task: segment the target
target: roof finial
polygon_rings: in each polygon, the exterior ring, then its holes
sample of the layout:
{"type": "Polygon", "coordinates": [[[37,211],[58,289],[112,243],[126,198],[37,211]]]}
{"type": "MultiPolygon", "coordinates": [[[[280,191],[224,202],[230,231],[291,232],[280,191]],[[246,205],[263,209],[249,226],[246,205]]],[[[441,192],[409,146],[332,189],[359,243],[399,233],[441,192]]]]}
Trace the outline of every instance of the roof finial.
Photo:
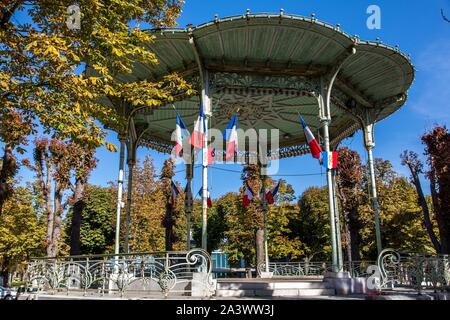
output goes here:
{"type": "Polygon", "coordinates": [[[311,20],[314,21],[316,20],[316,15],[317,14],[313,13],[311,15],[311,20]]]}
{"type": "Polygon", "coordinates": [[[250,14],[250,10],[248,7],[246,10],[246,15],[247,19],[248,19],[250,14]]]}
{"type": "Polygon", "coordinates": [[[191,23],[190,23],[185,26],[187,26],[187,30],[190,35],[192,32],[192,28],[193,24],[191,23]]]}
{"type": "Polygon", "coordinates": [[[282,8],[280,8],[280,16],[283,16],[284,14],[284,9],[282,8]]]}
{"type": "Polygon", "coordinates": [[[215,14],[214,17],[214,22],[217,23],[219,19],[218,18],[218,14],[215,14]]]}

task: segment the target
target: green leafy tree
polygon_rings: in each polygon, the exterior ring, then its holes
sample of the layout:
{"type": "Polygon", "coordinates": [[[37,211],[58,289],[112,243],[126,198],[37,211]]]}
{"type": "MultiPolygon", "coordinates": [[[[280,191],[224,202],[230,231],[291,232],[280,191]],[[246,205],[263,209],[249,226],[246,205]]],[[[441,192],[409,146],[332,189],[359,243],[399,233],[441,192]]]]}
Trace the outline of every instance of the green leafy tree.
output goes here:
{"type": "Polygon", "coordinates": [[[347,250],[347,259],[350,261],[357,261],[361,260],[360,254],[361,238],[361,230],[364,225],[361,221],[358,209],[360,204],[363,199],[363,168],[359,154],[353,150],[343,147],[338,149],[339,160],[337,169],[338,173],[336,180],[340,202],[342,210],[345,243],[347,250]]]}
{"type": "Polygon", "coordinates": [[[26,262],[31,256],[41,256],[45,251],[45,224],[35,212],[33,204],[35,200],[32,192],[28,188],[20,187],[16,187],[10,198],[4,203],[4,212],[0,219],[0,271],[5,286],[8,286],[8,274],[14,272],[25,272],[26,262]]]}
{"type": "MultiPolygon", "coordinates": [[[[83,199],[84,205],[81,212],[80,229],[80,249],[79,254],[102,254],[114,252],[115,229],[116,211],[116,190],[112,187],[102,187],[88,184],[83,193],[83,199]]],[[[72,207],[67,213],[65,226],[66,240],[67,245],[71,245],[71,239],[74,208],[72,207]]]]}
{"type": "MultiPolygon", "coordinates": [[[[159,179],[152,160],[148,155],[142,163],[137,163],[134,169],[130,230],[130,241],[129,239],[130,252],[166,251],[166,229],[163,224],[167,213],[167,196],[172,193],[166,189],[163,179],[159,179]]],[[[180,190],[179,201],[175,201],[172,218],[173,227],[171,231],[172,250],[184,250],[186,246],[186,224],[184,212],[184,202],[180,201],[183,197],[183,192],[180,190]]],[[[126,230],[123,226],[121,230],[126,230]]],[[[122,218],[123,223],[126,220],[122,218]]]]}
{"type": "Polygon", "coordinates": [[[10,177],[16,172],[14,164],[14,150],[23,151],[20,146],[26,143],[28,135],[35,133],[39,126],[46,133],[64,140],[69,139],[80,145],[92,148],[104,145],[110,150],[116,150],[115,146],[105,141],[105,132],[98,124],[103,124],[122,133],[126,130],[126,116],[101,102],[104,97],[116,103],[123,102],[131,106],[156,106],[173,101],[177,96],[193,94],[192,87],[176,74],[170,74],[161,79],[147,79],[124,83],[119,76],[131,73],[136,62],[147,64],[157,64],[157,59],[151,48],[153,37],[149,32],[140,30],[139,24],[147,24],[158,27],[173,26],[181,11],[182,0],[160,0],[144,1],[136,0],[111,2],[106,0],[80,0],[76,2],[80,10],[80,28],[70,28],[67,23],[72,17],[67,8],[74,2],[65,0],[52,0],[38,1],[12,0],[3,2],[0,6],[0,102],[0,140],[5,143],[5,160],[0,173],[0,206],[10,194],[11,187],[8,183],[10,177]],[[12,17],[19,12],[25,13],[28,17],[20,21],[12,17]],[[80,72],[89,65],[89,72],[80,72]]]}
{"type": "Polygon", "coordinates": [[[297,232],[293,228],[300,218],[299,215],[298,204],[290,203],[296,199],[292,186],[281,179],[276,202],[269,209],[267,226],[268,232],[268,252],[270,259],[281,259],[285,258],[294,259],[298,258],[304,254],[304,247],[297,232]]]}
{"type": "Polygon", "coordinates": [[[316,259],[328,261],[331,257],[331,245],[330,230],[328,214],[328,192],[326,187],[310,187],[303,192],[299,199],[298,206],[299,206],[300,216],[299,220],[294,224],[293,229],[297,231],[299,239],[304,245],[304,251],[306,256],[311,258],[313,255],[316,259]]]}
{"type": "MultiPolygon", "coordinates": [[[[377,158],[375,161],[375,170],[377,186],[382,240],[384,247],[392,247],[417,252],[429,252],[432,245],[428,237],[422,221],[421,210],[417,203],[417,196],[412,185],[405,179],[399,176],[394,170],[390,161],[377,158]]],[[[375,260],[377,256],[375,238],[375,228],[372,209],[368,197],[368,178],[369,174],[367,166],[365,172],[364,184],[366,190],[364,202],[359,209],[364,226],[362,233],[363,244],[362,249],[361,247],[363,259],[375,260]]]]}

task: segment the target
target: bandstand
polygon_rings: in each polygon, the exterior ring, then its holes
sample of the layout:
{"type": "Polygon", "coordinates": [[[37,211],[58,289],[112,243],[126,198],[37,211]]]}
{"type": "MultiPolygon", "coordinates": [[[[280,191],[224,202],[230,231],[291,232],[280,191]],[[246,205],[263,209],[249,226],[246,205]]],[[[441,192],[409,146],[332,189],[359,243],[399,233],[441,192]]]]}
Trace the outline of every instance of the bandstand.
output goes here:
{"type": "MultiPolygon", "coordinates": [[[[248,10],[246,14],[224,18],[215,17],[213,21],[194,27],[149,30],[156,39],[148,46],[157,56],[159,62],[156,66],[136,63],[132,73],[120,76],[120,80],[127,82],[147,79],[155,81],[172,72],[176,72],[195,85],[199,95],[179,99],[173,103],[191,132],[198,114],[199,104],[203,104],[209,127],[223,130],[234,113],[238,113],[240,129],[278,129],[280,133],[279,147],[268,150],[268,161],[308,154],[309,150],[297,114],[302,115],[326,151],[333,151],[341,140],[362,129],[370,172],[370,195],[374,216],[378,254],[382,249],[373,158],[372,151],[375,145],[373,126],[405,105],[408,90],[414,79],[414,68],[409,59],[396,47],[392,47],[377,41],[366,41],[342,31],[340,25],[331,25],[317,20],[315,16],[307,17],[286,14],[282,11],[278,14],[252,14],[248,10]]],[[[121,210],[124,160],[128,166],[128,193],[126,199],[126,237],[123,252],[128,253],[128,228],[130,220],[132,173],[136,160],[136,149],[141,145],[170,155],[173,148],[172,134],[175,126],[175,112],[171,104],[156,108],[144,106],[134,107],[105,98],[105,102],[128,118],[128,129],[126,135],[121,135],[118,207],[118,219],[121,210]]],[[[332,246],[332,268],[334,272],[342,271],[342,255],[339,231],[339,216],[335,210],[334,175],[328,168],[327,174],[329,212],[332,246]]],[[[206,199],[208,166],[204,163],[202,172],[203,190],[203,230],[202,247],[206,249],[207,208],[206,199]]],[[[189,193],[192,176],[192,164],[186,164],[186,176],[189,193]]],[[[116,232],[116,254],[119,254],[119,223],[116,232]]],[[[268,272],[268,258],[266,253],[265,267],[268,272]]],[[[187,204],[188,221],[191,208],[187,204]]]]}

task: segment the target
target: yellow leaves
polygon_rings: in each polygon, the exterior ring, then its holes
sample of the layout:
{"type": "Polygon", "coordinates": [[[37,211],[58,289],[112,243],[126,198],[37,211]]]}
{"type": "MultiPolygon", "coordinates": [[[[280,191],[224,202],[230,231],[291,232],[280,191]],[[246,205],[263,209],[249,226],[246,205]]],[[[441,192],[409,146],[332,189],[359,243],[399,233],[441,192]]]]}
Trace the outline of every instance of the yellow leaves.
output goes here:
{"type": "Polygon", "coordinates": [[[124,53],[120,50],[114,47],[113,46],[111,50],[112,52],[112,53],[118,57],[120,57],[124,56],[124,53]]]}
{"type": "Polygon", "coordinates": [[[117,146],[108,142],[107,143],[106,141],[105,146],[108,151],[114,152],[117,152],[118,149],[117,146]]]}

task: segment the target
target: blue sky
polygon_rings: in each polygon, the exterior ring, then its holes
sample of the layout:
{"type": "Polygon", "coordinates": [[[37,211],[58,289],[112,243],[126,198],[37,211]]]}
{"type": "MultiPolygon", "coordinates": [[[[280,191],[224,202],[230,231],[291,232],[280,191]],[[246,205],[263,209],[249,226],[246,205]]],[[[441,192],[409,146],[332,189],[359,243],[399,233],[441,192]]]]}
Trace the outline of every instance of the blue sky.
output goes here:
{"type": "MultiPolygon", "coordinates": [[[[420,142],[420,136],[435,124],[448,124],[450,119],[450,91],[448,87],[450,80],[450,23],[445,22],[441,16],[441,7],[450,18],[450,0],[417,1],[395,0],[380,1],[348,0],[342,1],[320,0],[269,1],[265,0],[242,1],[234,0],[186,0],[182,15],[178,20],[179,26],[184,27],[190,23],[197,25],[212,20],[215,14],[223,17],[245,13],[247,7],[252,13],[261,12],[278,13],[281,7],[288,14],[309,15],[315,12],[317,19],[333,24],[340,23],[343,30],[350,34],[358,34],[361,39],[374,40],[379,37],[386,44],[399,45],[402,52],[409,54],[416,68],[416,78],[409,92],[409,98],[404,107],[394,114],[376,125],[375,132],[376,147],[374,151],[375,156],[390,160],[400,174],[408,175],[407,169],[401,166],[399,156],[402,150],[409,149],[423,154],[423,146],[420,142]],[[366,12],[368,5],[377,4],[381,9],[381,30],[369,30],[366,25],[366,21],[369,16],[366,12]]],[[[319,186],[327,184],[318,163],[308,156],[280,160],[279,174],[319,174],[314,176],[283,176],[294,188],[298,196],[306,187],[314,185],[319,186]]],[[[241,165],[217,165],[218,168],[231,169],[240,172],[233,172],[211,169],[209,182],[213,199],[229,191],[237,191],[241,185],[240,176],[241,165]]],[[[98,166],[91,175],[90,183],[102,185],[117,178],[119,154],[108,152],[104,147],[97,151],[98,166]]],[[[342,144],[360,152],[364,162],[367,158],[363,148],[362,135],[360,131],[353,137],[345,140],[342,144]]],[[[138,148],[138,158],[142,159],[148,154],[154,159],[158,172],[167,155],[143,148],[138,148]]],[[[201,169],[197,168],[194,172],[193,191],[199,190],[201,184],[201,169]]],[[[184,185],[185,181],[184,165],[179,165],[175,179],[184,185]]],[[[23,167],[19,173],[23,181],[32,180],[33,174],[23,167]]],[[[111,131],[108,136],[109,142],[118,144],[117,135],[111,131]]]]}

